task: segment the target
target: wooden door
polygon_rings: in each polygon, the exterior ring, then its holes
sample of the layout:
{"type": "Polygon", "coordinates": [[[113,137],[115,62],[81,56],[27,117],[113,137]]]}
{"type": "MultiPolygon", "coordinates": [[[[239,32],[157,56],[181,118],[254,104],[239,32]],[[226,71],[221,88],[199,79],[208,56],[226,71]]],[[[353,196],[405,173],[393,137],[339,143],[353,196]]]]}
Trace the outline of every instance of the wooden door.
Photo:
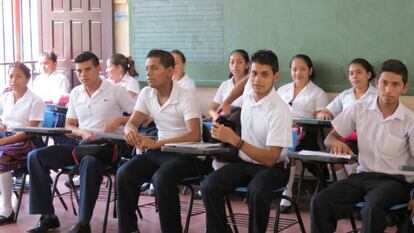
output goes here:
{"type": "Polygon", "coordinates": [[[97,55],[100,59],[101,65],[105,67],[105,61],[112,55],[113,51],[112,0],[39,0],[40,44],[40,50],[47,52],[54,49],[58,56],[58,69],[63,70],[66,76],[70,79],[71,87],[75,86],[79,83],[74,70],[74,64],[73,60],[81,51],[91,51],[97,55]]]}

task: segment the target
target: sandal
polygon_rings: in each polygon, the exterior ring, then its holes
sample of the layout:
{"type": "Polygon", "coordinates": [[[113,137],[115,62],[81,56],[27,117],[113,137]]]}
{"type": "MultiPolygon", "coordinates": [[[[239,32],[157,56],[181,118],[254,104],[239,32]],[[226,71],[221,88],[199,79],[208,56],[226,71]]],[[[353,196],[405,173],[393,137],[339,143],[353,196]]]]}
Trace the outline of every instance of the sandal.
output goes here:
{"type": "Polygon", "coordinates": [[[12,213],[11,212],[10,216],[7,217],[0,215],[0,225],[7,224],[15,222],[14,221],[15,214],[13,210],[12,213]]]}

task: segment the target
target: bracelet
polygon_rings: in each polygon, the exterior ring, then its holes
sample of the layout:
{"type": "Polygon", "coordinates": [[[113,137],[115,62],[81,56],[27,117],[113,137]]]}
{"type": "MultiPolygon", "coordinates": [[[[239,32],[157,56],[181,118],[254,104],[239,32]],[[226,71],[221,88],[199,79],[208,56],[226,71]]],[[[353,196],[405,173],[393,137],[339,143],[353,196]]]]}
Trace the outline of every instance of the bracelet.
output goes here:
{"type": "Polygon", "coordinates": [[[240,148],[242,147],[244,143],[244,139],[243,141],[240,137],[240,139],[235,147],[238,149],[242,149],[240,148]]]}

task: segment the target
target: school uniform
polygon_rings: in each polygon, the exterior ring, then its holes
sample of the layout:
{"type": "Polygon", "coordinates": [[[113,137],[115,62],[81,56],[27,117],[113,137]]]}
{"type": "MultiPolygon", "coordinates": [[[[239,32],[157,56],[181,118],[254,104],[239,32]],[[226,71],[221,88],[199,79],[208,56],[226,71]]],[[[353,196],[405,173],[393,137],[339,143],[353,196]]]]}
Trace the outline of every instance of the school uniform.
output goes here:
{"type": "Polygon", "coordinates": [[[356,130],[358,135],[359,159],[359,165],[357,169],[358,174],[353,174],[347,179],[334,183],[316,195],[312,201],[311,208],[311,229],[314,233],[335,232],[337,220],[349,213],[357,202],[365,200],[365,206],[361,211],[363,222],[361,232],[383,232],[386,227],[385,215],[393,204],[408,202],[409,198],[410,185],[414,180],[414,173],[398,171],[398,166],[403,165],[414,165],[414,159],[412,149],[414,145],[414,113],[400,103],[395,112],[384,120],[378,107],[377,98],[363,103],[357,103],[349,107],[336,117],[332,122],[333,127],[339,135],[345,136],[356,130]]]}
{"type": "Polygon", "coordinates": [[[55,70],[50,75],[42,74],[34,78],[34,80],[31,80],[28,86],[33,92],[46,102],[58,103],[62,95],[69,94],[69,81],[65,75],[55,70]]]}
{"type": "MultiPolygon", "coordinates": [[[[247,198],[249,209],[249,232],[266,232],[270,209],[274,190],[285,186],[288,179],[288,173],[285,169],[283,163],[285,159],[283,151],[275,167],[269,168],[258,162],[252,159],[240,149],[238,155],[242,161],[229,164],[213,172],[203,180],[201,189],[207,216],[207,233],[217,232],[218,233],[227,232],[226,214],[223,197],[234,191],[235,187],[244,186],[248,186],[247,198]]],[[[242,130],[241,137],[245,142],[261,148],[272,146],[287,148],[292,145],[292,130],[291,132],[292,118],[289,108],[278,95],[274,89],[266,96],[257,102],[254,99],[254,94],[251,90],[247,93],[243,93],[243,106],[241,112],[241,118],[242,130]]]]}
{"type": "MultiPolygon", "coordinates": [[[[183,156],[173,153],[162,152],[158,149],[149,151],[144,155],[137,155],[119,168],[117,173],[118,211],[118,219],[119,233],[133,232],[138,230],[137,224],[136,207],[138,200],[137,189],[145,182],[152,180],[156,193],[158,206],[158,210],[162,232],[182,232],[180,213],[180,205],[177,185],[184,178],[198,175],[194,164],[200,162],[190,157],[183,156]]],[[[153,117],[158,130],[158,140],[166,139],[179,136],[187,132],[186,121],[193,119],[199,119],[201,125],[201,112],[197,100],[193,97],[193,93],[181,87],[174,81],[169,99],[161,107],[158,101],[158,94],[157,90],[148,86],[142,89],[135,106],[134,110],[153,117]]]]}
{"type": "Polygon", "coordinates": [[[134,93],[137,95],[139,94],[140,90],[139,82],[138,82],[136,78],[132,77],[128,72],[126,73],[125,73],[122,79],[117,83],[113,80],[109,78],[107,80],[114,84],[117,84],[122,86],[126,88],[128,92],[129,91],[134,93]]]}
{"type": "MultiPolygon", "coordinates": [[[[234,88],[234,77],[222,82],[219,87],[214,97],[213,102],[217,103],[218,104],[222,104],[224,101],[229,95],[234,88]]],[[[231,103],[232,106],[237,107],[241,107],[242,100],[242,96],[240,96],[231,103]]]]}
{"type": "MultiPolygon", "coordinates": [[[[293,115],[293,118],[315,118],[315,112],[322,111],[329,102],[327,95],[321,88],[316,85],[310,80],[309,83],[299,92],[294,99],[294,82],[289,83],[282,86],[278,89],[278,93],[285,103],[289,105],[293,115]]],[[[314,128],[305,128],[303,137],[299,135],[300,141],[297,146],[297,150],[319,150],[319,146],[317,142],[318,134],[317,130],[314,128]]]]}
{"type": "MultiPolygon", "coordinates": [[[[77,120],[80,129],[90,130],[94,132],[102,132],[105,126],[105,122],[121,116],[123,112],[133,113],[134,100],[129,94],[124,87],[115,85],[103,79],[100,86],[90,98],[83,85],[76,86],[70,94],[68,107],[67,118],[77,120]]],[[[28,169],[31,177],[30,182],[30,214],[54,214],[51,192],[51,179],[49,175],[49,170],[62,168],[68,166],[75,165],[72,155],[72,151],[75,145],[64,144],[66,145],[56,145],[34,150],[28,154],[28,169]]],[[[81,160],[79,168],[80,176],[80,192],[79,215],[79,222],[90,221],[99,191],[105,166],[102,162],[93,156],[88,155],[81,160]]],[[[117,130],[117,134],[122,132],[122,126],[117,130]]]]}
{"type": "Polygon", "coordinates": [[[327,95],[321,88],[316,85],[310,80],[309,83],[299,92],[294,99],[294,82],[289,83],[284,85],[279,88],[277,92],[285,103],[289,104],[290,108],[292,112],[293,118],[314,118],[316,112],[323,110],[328,103],[329,103],[327,95]]]}
{"type": "Polygon", "coordinates": [[[179,86],[192,92],[192,93],[196,93],[197,91],[197,89],[194,81],[186,74],[179,80],[175,82],[179,84],[179,86]]]}
{"type": "MultiPolygon", "coordinates": [[[[27,89],[23,96],[16,102],[12,91],[4,94],[0,97],[0,101],[3,111],[1,117],[1,121],[6,127],[6,132],[14,131],[14,128],[27,126],[29,121],[43,121],[45,105],[41,98],[28,89],[27,89]]],[[[0,157],[9,157],[19,162],[13,164],[18,167],[26,163],[27,152],[34,148],[29,138],[23,141],[0,146],[0,157]]],[[[5,172],[13,170],[13,167],[6,165],[9,163],[0,164],[0,171],[5,172]]],[[[6,136],[5,134],[0,137],[6,136]]]]}
{"type": "Polygon", "coordinates": [[[377,96],[377,92],[376,88],[370,85],[369,86],[367,90],[364,95],[363,95],[357,100],[355,97],[355,89],[353,88],[348,89],[340,93],[326,108],[330,111],[333,116],[334,117],[335,117],[344,110],[353,104],[357,102],[366,102],[376,98],[377,96]]]}

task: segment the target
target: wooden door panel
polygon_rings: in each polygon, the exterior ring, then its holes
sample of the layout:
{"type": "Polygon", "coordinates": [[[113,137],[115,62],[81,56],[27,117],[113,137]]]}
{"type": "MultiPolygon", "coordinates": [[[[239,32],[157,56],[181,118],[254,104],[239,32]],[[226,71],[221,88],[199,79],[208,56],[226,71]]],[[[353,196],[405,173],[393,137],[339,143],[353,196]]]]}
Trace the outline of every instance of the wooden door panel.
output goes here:
{"type": "Polygon", "coordinates": [[[58,64],[58,69],[64,70],[64,72],[70,80],[72,85],[78,84],[78,80],[74,74],[74,65],[73,60],[80,52],[88,50],[94,52],[99,58],[102,65],[105,66],[104,62],[111,56],[113,52],[112,1],[106,0],[39,0],[41,37],[40,51],[50,51],[53,47],[60,58],[58,64]]]}

